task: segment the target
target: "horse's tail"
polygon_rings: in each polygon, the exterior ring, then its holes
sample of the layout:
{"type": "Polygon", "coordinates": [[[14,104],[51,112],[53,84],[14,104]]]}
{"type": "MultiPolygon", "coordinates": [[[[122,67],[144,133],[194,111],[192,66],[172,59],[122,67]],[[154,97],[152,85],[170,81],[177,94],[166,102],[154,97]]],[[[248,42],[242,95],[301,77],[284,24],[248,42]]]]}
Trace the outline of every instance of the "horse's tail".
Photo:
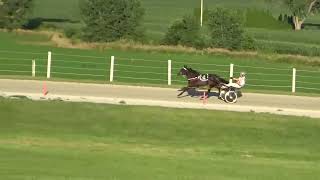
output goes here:
{"type": "Polygon", "coordinates": [[[215,74],[210,74],[211,78],[212,77],[217,81],[219,81],[216,83],[220,84],[221,83],[228,84],[229,82],[223,78],[222,78],[219,76],[215,74]]]}
{"type": "Polygon", "coordinates": [[[219,80],[221,83],[228,84],[229,82],[223,78],[219,77],[219,80]]]}

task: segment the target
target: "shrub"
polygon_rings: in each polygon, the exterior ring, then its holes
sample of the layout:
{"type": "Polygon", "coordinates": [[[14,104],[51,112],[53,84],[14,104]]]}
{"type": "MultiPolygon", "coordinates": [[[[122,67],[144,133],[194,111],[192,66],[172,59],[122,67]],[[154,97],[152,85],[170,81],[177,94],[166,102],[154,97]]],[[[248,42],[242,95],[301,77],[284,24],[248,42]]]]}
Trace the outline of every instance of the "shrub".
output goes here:
{"type": "Polygon", "coordinates": [[[77,29],[73,27],[68,27],[64,28],[64,33],[67,38],[72,38],[79,35],[79,33],[78,29],[77,29]]]}
{"type": "Polygon", "coordinates": [[[256,49],[256,45],[255,41],[253,37],[247,33],[246,32],[243,36],[241,44],[242,44],[241,47],[242,49],[247,50],[254,50],[256,49]]]}
{"type": "Polygon", "coordinates": [[[141,6],[139,0],[81,0],[81,12],[83,20],[86,25],[84,29],[84,39],[89,41],[96,42],[109,42],[118,40],[122,38],[133,39],[139,39],[143,37],[143,33],[142,28],[139,28],[145,10],[141,6]]]}
{"type": "Polygon", "coordinates": [[[31,12],[33,5],[32,0],[0,0],[0,28],[14,29],[21,28],[24,24],[28,22],[28,16],[31,12]]]}
{"type": "Polygon", "coordinates": [[[278,17],[278,21],[282,22],[283,20],[284,19],[282,14],[281,13],[278,17]]]}
{"type": "Polygon", "coordinates": [[[182,45],[192,47],[202,48],[205,46],[203,40],[201,36],[200,25],[198,20],[193,16],[185,16],[182,20],[174,22],[172,26],[170,27],[169,28],[163,40],[164,44],[171,45],[182,45]]]}
{"type": "Polygon", "coordinates": [[[210,44],[212,47],[225,48],[232,50],[247,49],[251,49],[254,47],[253,40],[245,31],[244,24],[245,20],[245,16],[243,12],[232,10],[218,8],[209,12],[208,19],[208,23],[211,40],[210,44]]]}

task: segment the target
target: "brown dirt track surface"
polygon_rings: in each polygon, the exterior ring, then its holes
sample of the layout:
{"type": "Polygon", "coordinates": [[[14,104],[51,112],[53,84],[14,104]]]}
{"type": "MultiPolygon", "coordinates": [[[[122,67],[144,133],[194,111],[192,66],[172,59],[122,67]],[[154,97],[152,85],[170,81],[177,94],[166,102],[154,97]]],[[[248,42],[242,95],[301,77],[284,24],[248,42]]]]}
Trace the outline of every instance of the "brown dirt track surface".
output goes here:
{"type": "Polygon", "coordinates": [[[148,87],[126,86],[103,84],[71,83],[67,82],[46,82],[46,86],[49,92],[45,97],[42,92],[44,81],[22,80],[18,80],[0,79],[0,96],[10,96],[19,95],[26,96],[34,100],[49,99],[60,99],[65,101],[86,102],[116,104],[139,105],[160,106],[164,107],[187,108],[204,109],[221,110],[247,112],[265,112],[277,114],[303,116],[307,116],[316,118],[320,118],[320,97],[307,97],[299,96],[277,95],[264,94],[246,93],[234,104],[228,104],[220,100],[215,96],[211,96],[206,104],[199,100],[199,96],[186,96],[181,98],[177,98],[178,90],[176,89],[148,87]]]}

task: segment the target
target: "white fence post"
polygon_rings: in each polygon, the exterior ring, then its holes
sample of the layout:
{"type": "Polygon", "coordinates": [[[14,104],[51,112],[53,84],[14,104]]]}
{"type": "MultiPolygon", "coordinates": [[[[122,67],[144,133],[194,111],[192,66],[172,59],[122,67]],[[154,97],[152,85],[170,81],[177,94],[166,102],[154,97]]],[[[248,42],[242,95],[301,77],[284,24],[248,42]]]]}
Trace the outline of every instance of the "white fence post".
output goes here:
{"type": "Polygon", "coordinates": [[[110,72],[110,82],[113,82],[114,74],[114,63],[115,57],[113,56],[111,56],[110,72]]]}
{"type": "Polygon", "coordinates": [[[296,91],[296,68],[293,68],[292,81],[292,93],[295,93],[296,91]]]}
{"type": "Polygon", "coordinates": [[[201,0],[201,10],[200,14],[201,12],[200,19],[200,24],[202,28],[203,24],[203,0],[201,0]]]}
{"type": "Polygon", "coordinates": [[[233,78],[234,64],[230,64],[230,76],[229,83],[232,83],[232,79],[230,78],[233,78]]]}
{"type": "Polygon", "coordinates": [[[47,78],[49,79],[51,76],[51,62],[52,54],[49,50],[48,55],[47,70],[47,78]]]}
{"type": "Polygon", "coordinates": [[[36,75],[36,65],[35,60],[32,60],[32,77],[35,77],[36,75]]]}
{"type": "Polygon", "coordinates": [[[171,60],[168,60],[168,85],[171,85],[171,80],[172,74],[171,76],[172,73],[172,69],[171,71],[172,67],[171,60]]]}

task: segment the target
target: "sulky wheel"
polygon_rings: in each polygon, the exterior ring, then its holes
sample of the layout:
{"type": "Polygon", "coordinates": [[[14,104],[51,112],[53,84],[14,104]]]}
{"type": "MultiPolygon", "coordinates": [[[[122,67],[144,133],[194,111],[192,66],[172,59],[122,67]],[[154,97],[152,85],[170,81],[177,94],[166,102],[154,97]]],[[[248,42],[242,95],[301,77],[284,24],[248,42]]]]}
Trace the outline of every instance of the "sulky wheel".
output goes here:
{"type": "Polygon", "coordinates": [[[237,93],[234,91],[228,91],[225,95],[225,101],[228,103],[235,103],[237,100],[237,93]]]}

